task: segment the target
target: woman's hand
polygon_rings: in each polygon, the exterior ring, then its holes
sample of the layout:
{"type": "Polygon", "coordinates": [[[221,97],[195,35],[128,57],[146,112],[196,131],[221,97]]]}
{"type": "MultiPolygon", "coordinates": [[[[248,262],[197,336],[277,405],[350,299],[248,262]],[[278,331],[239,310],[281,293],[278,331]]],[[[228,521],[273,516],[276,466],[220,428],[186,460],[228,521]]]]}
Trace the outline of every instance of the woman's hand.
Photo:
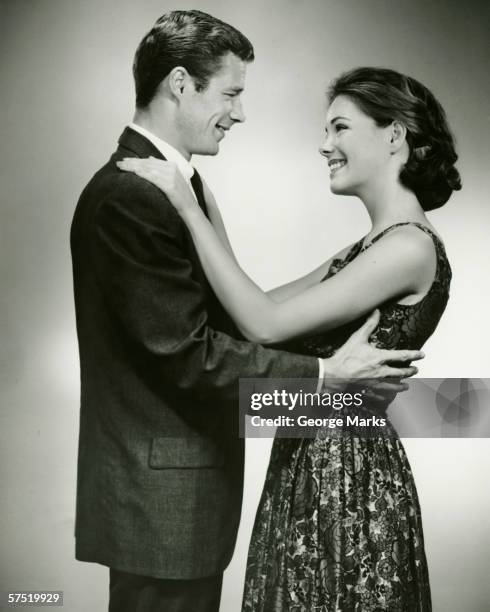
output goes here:
{"type": "Polygon", "coordinates": [[[132,172],[144,179],[152,183],[164,192],[178,213],[182,216],[197,209],[200,210],[196,199],[189,185],[183,177],[176,164],[172,162],[149,157],[144,159],[136,158],[125,158],[116,164],[121,170],[132,172]]]}

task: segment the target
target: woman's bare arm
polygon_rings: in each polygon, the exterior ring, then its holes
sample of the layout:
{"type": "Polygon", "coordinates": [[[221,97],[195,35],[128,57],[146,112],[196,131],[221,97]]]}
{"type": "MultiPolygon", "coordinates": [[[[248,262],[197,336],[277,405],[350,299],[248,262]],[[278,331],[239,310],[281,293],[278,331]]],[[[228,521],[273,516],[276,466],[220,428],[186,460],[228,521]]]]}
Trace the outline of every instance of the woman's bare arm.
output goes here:
{"type": "Polygon", "coordinates": [[[202,179],[203,190],[208,216],[212,225],[224,247],[229,254],[238,265],[238,263],[229,239],[223,219],[213,194],[203,179],[202,179]]]}
{"type": "Polygon", "coordinates": [[[153,182],[165,191],[190,230],[206,275],[216,294],[246,338],[262,344],[271,344],[296,337],[335,328],[368,313],[388,300],[421,294],[428,289],[435,270],[435,253],[431,238],[416,228],[405,226],[393,230],[362,253],[335,275],[324,281],[309,286],[302,292],[280,302],[273,300],[245,274],[218,235],[208,219],[199,207],[175,165],[151,159],[147,160],[131,160],[118,164],[121,168],[137,172],[142,177],[153,182]]]}
{"type": "Polygon", "coordinates": [[[428,285],[435,266],[435,254],[431,239],[417,229],[406,227],[395,229],[358,256],[343,269],[331,278],[308,287],[300,293],[280,302],[275,301],[255,284],[229,255],[209,222],[199,209],[184,214],[184,219],[190,230],[205,272],[215,292],[244,335],[250,340],[264,344],[271,344],[295,337],[335,328],[368,313],[381,304],[391,299],[400,299],[409,295],[421,293],[428,285]]]}
{"type": "Polygon", "coordinates": [[[283,302],[302,293],[322,281],[325,277],[334,259],[343,258],[348,252],[353,245],[349,245],[324,262],[316,268],[307,274],[286,284],[277,287],[266,292],[269,298],[276,302],[283,302]]]}
{"type": "MultiPolygon", "coordinates": [[[[305,275],[287,283],[267,291],[267,295],[275,302],[282,302],[301,293],[321,281],[327,273],[333,260],[345,256],[352,245],[351,244],[321,264],[316,268],[305,275]]],[[[208,216],[211,223],[223,245],[233,259],[238,263],[227,233],[225,225],[220,211],[213,194],[203,179],[202,179],[203,188],[206,204],[208,216]]]]}

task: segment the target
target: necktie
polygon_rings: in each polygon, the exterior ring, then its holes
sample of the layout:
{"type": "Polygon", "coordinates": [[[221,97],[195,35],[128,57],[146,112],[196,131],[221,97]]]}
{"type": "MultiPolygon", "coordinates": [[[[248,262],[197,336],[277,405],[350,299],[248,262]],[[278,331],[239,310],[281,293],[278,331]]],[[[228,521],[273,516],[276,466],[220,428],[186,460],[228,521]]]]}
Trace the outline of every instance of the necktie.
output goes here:
{"type": "Polygon", "coordinates": [[[198,203],[200,207],[207,216],[207,212],[206,207],[202,185],[202,181],[196,169],[194,173],[190,180],[192,186],[197,199],[198,203]]]}

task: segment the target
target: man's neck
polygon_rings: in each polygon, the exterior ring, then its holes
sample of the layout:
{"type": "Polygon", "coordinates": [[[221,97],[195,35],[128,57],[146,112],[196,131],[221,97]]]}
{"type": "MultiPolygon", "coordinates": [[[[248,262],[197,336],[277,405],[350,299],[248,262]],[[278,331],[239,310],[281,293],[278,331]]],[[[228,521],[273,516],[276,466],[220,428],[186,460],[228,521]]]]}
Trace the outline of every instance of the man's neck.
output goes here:
{"type": "Polygon", "coordinates": [[[183,148],[177,131],[174,122],[170,121],[162,121],[162,116],[159,111],[157,120],[156,113],[152,113],[151,109],[139,110],[137,109],[134,114],[133,121],[136,125],[138,125],[173,147],[189,162],[191,159],[191,155],[183,148]]]}
{"type": "Polygon", "coordinates": [[[188,160],[174,147],[168,142],[162,139],[145,127],[132,121],[128,126],[151,142],[166,160],[176,163],[184,178],[189,182],[195,170],[188,160]]]}

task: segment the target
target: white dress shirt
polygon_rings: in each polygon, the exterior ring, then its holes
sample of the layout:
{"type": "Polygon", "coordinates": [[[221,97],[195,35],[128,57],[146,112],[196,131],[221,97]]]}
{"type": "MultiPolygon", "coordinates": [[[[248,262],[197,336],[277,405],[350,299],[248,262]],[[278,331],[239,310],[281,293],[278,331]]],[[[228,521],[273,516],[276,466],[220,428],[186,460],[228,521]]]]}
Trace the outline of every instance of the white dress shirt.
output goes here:
{"type": "Polygon", "coordinates": [[[180,152],[171,145],[139,125],[132,122],[129,127],[146,138],[159,150],[166,160],[174,162],[186,181],[190,184],[190,180],[194,173],[194,167],[184,157],[180,152]]]}

